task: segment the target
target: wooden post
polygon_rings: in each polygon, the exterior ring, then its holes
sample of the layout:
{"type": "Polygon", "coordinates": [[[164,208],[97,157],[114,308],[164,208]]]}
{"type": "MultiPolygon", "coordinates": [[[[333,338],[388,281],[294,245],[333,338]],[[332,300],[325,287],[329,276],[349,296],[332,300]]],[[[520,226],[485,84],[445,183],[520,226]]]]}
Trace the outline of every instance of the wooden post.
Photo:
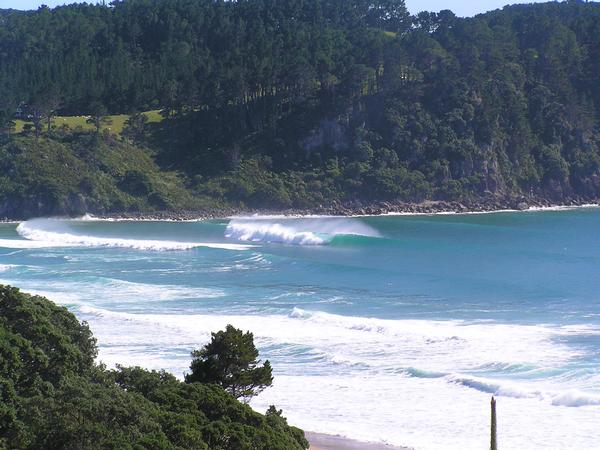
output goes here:
{"type": "Polygon", "coordinates": [[[498,450],[497,443],[497,433],[496,410],[496,402],[494,397],[492,395],[491,404],[491,433],[490,446],[490,450],[498,450]]]}

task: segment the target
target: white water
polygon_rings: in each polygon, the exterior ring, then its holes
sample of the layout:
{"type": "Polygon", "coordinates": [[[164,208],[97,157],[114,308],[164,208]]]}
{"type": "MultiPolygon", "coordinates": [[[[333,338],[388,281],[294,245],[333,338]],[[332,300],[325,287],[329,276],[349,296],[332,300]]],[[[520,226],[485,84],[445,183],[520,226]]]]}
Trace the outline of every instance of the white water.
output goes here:
{"type": "MultiPolygon", "coordinates": [[[[530,430],[535,420],[551,421],[582,420],[573,439],[573,448],[589,448],[589,438],[596,428],[590,424],[597,411],[588,406],[600,404],[600,395],[587,393],[549,375],[547,383],[534,382],[535,374],[577,357],[570,348],[556,342],[555,338],[576,333],[598,333],[598,330],[577,330],[567,327],[508,325],[486,323],[469,324],[458,321],[388,320],[349,317],[297,309],[289,316],[140,314],[121,313],[81,305],[78,314],[90,322],[99,340],[103,343],[99,358],[111,366],[121,361],[156,369],[166,368],[180,376],[188,369],[190,351],[209,339],[209,330],[222,329],[228,324],[252,331],[263,356],[271,360],[276,370],[274,387],[266,391],[252,403],[260,412],[273,403],[283,408],[292,422],[309,430],[341,434],[364,440],[385,441],[398,445],[412,445],[420,449],[476,449],[486,442],[488,414],[487,403],[491,394],[499,395],[500,428],[512,430],[504,436],[503,448],[523,448],[523,442],[532,442],[531,448],[554,448],[553,441],[568,431],[562,426],[556,429],[530,430]],[[492,366],[510,367],[523,374],[520,381],[504,381],[452,372],[457,368],[475,372],[492,366]],[[498,337],[502,336],[502,345],[498,346],[498,337]]],[[[593,385],[600,380],[586,380],[593,385]]]]}
{"type": "Polygon", "coordinates": [[[276,217],[269,218],[237,219],[231,220],[227,226],[225,234],[227,238],[242,241],[291,244],[296,245],[323,245],[329,242],[334,236],[346,235],[378,236],[377,231],[358,221],[352,219],[330,218],[324,217],[308,218],[301,220],[288,219],[276,222],[276,217]]]}
{"type": "Polygon", "coordinates": [[[69,221],[50,219],[36,219],[18,224],[17,231],[25,240],[14,240],[4,239],[0,240],[0,246],[7,248],[44,248],[76,246],[126,248],[138,250],[164,251],[173,250],[188,250],[200,247],[229,250],[246,250],[253,247],[248,245],[223,243],[189,242],[136,239],[129,239],[93,236],[75,234],[64,230],[65,224],[69,221]]]}

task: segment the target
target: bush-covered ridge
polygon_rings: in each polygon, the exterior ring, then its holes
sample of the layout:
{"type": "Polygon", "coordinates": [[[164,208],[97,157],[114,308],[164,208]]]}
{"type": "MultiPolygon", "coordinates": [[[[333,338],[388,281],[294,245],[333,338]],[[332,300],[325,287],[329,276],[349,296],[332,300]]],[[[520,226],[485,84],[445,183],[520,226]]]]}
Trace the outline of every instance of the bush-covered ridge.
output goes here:
{"type": "MultiPolygon", "coordinates": [[[[207,2],[192,0],[128,0],[114,2],[112,7],[81,5],[2,14],[0,30],[0,119],[6,132],[11,131],[10,118],[18,103],[25,102],[40,135],[52,114],[90,114],[94,123],[103,115],[163,108],[164,120],[148,124],[135,114],[121,136],[133,146],[148,149],[161,171],[173,171],[192,198],[163,192],[163,202],[123,196],[118,205],[108,205],[91,194],[90,211],[194,208],[204,205],[278,209],[309,208],[335,203],[416,202],[431,199],[467,202],[505,198],[525,200],[544,199],[558,203],[574,199],[597,200],[600,196],[600,4],[575,1],[513,6],[471,18],[456,18],[450,11],[409,17],[403,0],[264,0],[207,2]]],[[[0,184],[0,197],[12,202],[15,196],[0,184]]],[[[64,210],[58,199],[54,209],[64,210]]]]}
{"type": "Polygon", "coordinates": [[[217,385],[181,382],[169,373],[150,371],[139,368],[120,368],[110,371],[94,363],[97,352],[96,343],[86,323],[82,324],[63,307],[59,307],[42,297],[27,295],[12,287],[0,286],[0,448],[39,449],[170,449],[242,450],[247,449],[281,450],[304,449],[309,446],[301,430],[288,426],[280,411],[270,408],[266,415],[257,414],[247,405],[239,402],[217,385]]]}
{"type": "Polygon", "coordinates": [[[46,137],[20,136],[0,146],[0,217],[26,218],[34,216],[47,216],[67,214],[80,215],[89,212],[145,211],[187,208],[198,209],[204,206],[187,190],[183,179],[177,173],[160,169],[149,150],[108,136],[102,137],[95,134],[83,133],[61,135],[55,134],[46,137]]]}

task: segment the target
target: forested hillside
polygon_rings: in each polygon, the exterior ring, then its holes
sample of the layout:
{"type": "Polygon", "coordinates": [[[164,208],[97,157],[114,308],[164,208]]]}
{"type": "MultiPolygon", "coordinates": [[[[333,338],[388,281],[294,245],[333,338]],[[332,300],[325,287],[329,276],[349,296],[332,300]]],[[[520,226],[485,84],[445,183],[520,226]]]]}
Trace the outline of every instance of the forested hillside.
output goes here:
{"type": "MultiPolygon", "coordinates": [[[[13,215],[25,204],[35,215],[36,188],[16,177],[28,156],[18,161],[10,156],[15,146],[22,148],[61,145],[80,158],[72,143],[95,131],[52,126],[52,115],[89,115],[99,141],[119,141],[149,156],[158,170],[170,173],[188,196],[164,192],[165,202],[146,200],[154,188],[137,194],[139,199],[109,205],[77,187],[43,204],[43,213],[75,212],[65,196],[82,195],[85,208],[94,212],[234,206],[267,209],[310,208],[330,204],[439,200],[494,203],[501,199],[511,202],[594,200],[600,197],[600,4],[575,1],[513,6],[471,18],[456,18],[449,10],[410,17],[402,0],[257,0],[233,1],[172,0],[124,0],[105,6],[76,5],[30,12],[4,11],[0,16],[0,115],[4,139],[0,151],[0,215],[13,215]],[[107,114],[130,114],[130,119],[122,134],[101,133],[101,122],[107,114]],[[15,136],[11,119],[19,104],[32,124],[15,136]],[[149,125],[138,112],[161,109],[164,120],[149,125]]],[[[127,196],[124,170],[111,171],[116,188],[127,196]]],[[[85,163],[91,173],[97,170],[87,159],[85,163]]]]}

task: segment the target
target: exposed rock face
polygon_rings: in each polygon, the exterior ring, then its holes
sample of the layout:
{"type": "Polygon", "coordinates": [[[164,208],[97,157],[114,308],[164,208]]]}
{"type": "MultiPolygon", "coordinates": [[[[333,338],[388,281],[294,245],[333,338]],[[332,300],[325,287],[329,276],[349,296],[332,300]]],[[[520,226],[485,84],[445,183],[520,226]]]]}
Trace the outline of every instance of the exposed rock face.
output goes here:
{"type": "Polygon", "coordinates": [[[309,134],[300,144],[308,157],[313,151],[326,147],[332,149],[336,152],[343,152],[349,148],[349,141],[347,127],[338,120],[328,119],[324,119],[319,123],[318,127],[309,134]]]}
{"type": "Polygon", "coordinates": [[[58,201],[45,198],[43,195],[32,196],[25,198],[15,198],[7,199],[0,204],[0,218],[21,219],[36,217],[65,216],[80,216],[94,208],[88,208],[88,203],[83,195],[79,194],[71,194],[66,197],[62,198],[58,201]]]}
{"type": "Polygon", "coordinates": [[[584,178],[580,182],[583,192],[588,196],[595,196],[600,190],[600,170],[595,172],[589,177],[584,178]]]}
{"type": "Polygon", "coordinates": [[[503,176],[502,175],[496,153],[491,146],[483,150],[481,157],[477,162],[475,169],[478,172],[484,175],[485,190],[494,193],[506,193],[506,184],[503,176]]]}

